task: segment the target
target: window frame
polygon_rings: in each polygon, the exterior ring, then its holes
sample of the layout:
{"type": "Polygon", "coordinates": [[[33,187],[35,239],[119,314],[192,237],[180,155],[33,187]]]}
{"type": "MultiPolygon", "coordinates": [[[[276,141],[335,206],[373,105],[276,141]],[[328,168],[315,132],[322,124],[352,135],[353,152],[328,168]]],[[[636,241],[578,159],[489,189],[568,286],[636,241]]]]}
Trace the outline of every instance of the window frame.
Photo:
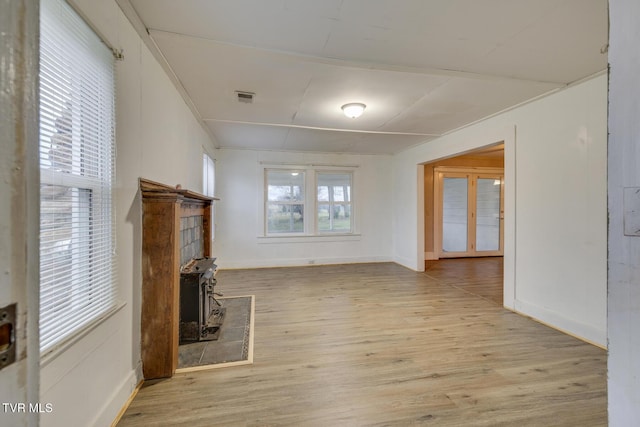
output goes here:
{"type": "Polygon", "coordinates": [[[40,360],[50,360],[121,307],[117,300],[116,257],[116,235],[114,189],[116,184],[115,164],[115,60],[111,50],[73,8],[64,1],[44,1],[41,10],[41,24],[47,29],[41,33],[41,62],[39,115],[40,187],[67,189],[58,194],[40,194],[41,208],[41,225],[45,220],[47,227],[41,227],[40,260],[41,279],[40,284],[40,360]],[[70,40],[77,44],[60,54],[59,45],[70,40]],[[59,227],[59,217],[68,222],[68,226],[59,227]],[[66,251],[71,260],[65,265],[66,251]]]}
{"type": "Polygon", "coordinates": [[[315,188],[316,192],[315,197],[315,218],[316,234],[320,235],[329,234],[353,234],[354,221],[353,220],[353,173],[348,171],[347,172],[340,170],[329,170],[319,169],[315,171],[315,177],[316,181],[315,188]],[[319,200],[319,193],[318,189],[321,175],[349,175],[349,181],[348,200],[338,201],[332,200],[334,196],[334,192],[329,190],[328,192],[329,198],[328,202],[319,200]],[[335,206],[349,206],[349,230],[334,230],[332,226],[331,226],[329,230],[321,230],[320,228],[318,211],[319,205],[329,205],[329,223],[332,225],[335,218],[333,214],[335,206]]]}
{"type": "MultiPolygon", "coordinates": [[[[215,199],[216,185],[216,169],[215,165],[216,161],[214,157],[212,156],[203,148],[203,177],[202,194],[215,199]]],[[[216,234],[215,211],[215,204],[212,202],[210,211],[211,215],[210,221],[211,239],[212,243],[215,239],[216,234]]]]}
{"type": "MultiPolygon", "coordinates": [[[[308,190],[308,178],[307,171],[300,168],[287,169],[279,168],[264,168],[264,207],[263,211],[264,223],[264,235],[273,237],[278,236],[298,236],[306,234],[309,226],[308,222],[304,218],[308,210],[307,206],[308,190]],[[302,174],[302,183],[301,187],[302,195],[302,200],[269,200],[269,181],[268,176],[271,171],[291,173],[292,174],[302,174]],[[302,230],[298,231],[292,230],[293,225],[292,223],[289,231],[279,232],[269,232],[269,216],[268,212],[273,205],[289,206],[289,207],[302,205],[302,230]]],[[[294,211],[289,210],[290,222],[294,222],[293,215],[294,211]]],[[[293,185],[290,185],[292,194],[293,192],[293,185]]]]}
{"type": "Polygon", "coordinates": [[[263,164],[262,169],[262,191],[263,195],[262,212],[262,231],[259,237],[268,240],[272,238],[284,241],[295,241],[299,238],[305,239],[314,238],[322,239],[343,238],[348,239],[359,235],[356,221],[357,205],[356,194],[354,190],[357,174],[357,166],[323,165],[301,165],[295,164],[289,165],[263,164]],[[267,207],[269,202],[268,197],[268,171],[274,170],[284,172],[300,172],[305,174],[303,205],[303,210],[305,218],[303,230],[297,232],[275,233],[269,232],[267,207]],[[318,216],[318,176],[323,174],[341,174],[350,176],[350,199],[348,203],[351,209],[350,216],[350,231],[319,231],[318,216]]]}

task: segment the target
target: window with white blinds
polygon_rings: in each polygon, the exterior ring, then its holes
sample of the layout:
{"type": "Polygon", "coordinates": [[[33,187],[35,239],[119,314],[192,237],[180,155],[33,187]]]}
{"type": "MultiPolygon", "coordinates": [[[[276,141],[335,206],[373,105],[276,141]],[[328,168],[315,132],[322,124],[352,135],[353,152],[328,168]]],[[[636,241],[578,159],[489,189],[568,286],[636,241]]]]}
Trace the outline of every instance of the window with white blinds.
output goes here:
{"type": "Polygon", "coordinates": [[[115,231],[112,201],[112,186],[115,172],[114,59],[111,51],[64,0],[43,0],[41,4],[40,73],[40,228],[40,344],[41,356],[50,351],[102,317],[115,307],[115,231]]]}
{"type": "Polygon", "coordinates": [[[215,162],[208,154],[204,153],[203,156],[203,194],[210,197],[214,197],[215,191],[215,162]]]}
{"type": "MultiPolygon", "coordinates": [[[[203,153],[203,194],[210,197],[215,197],[215,162],[207,153],[203,153]]],[[[213,240],[215,237],[215,213],[214,207],[212,204],[211,213],[211,239],[213,240]]]]}

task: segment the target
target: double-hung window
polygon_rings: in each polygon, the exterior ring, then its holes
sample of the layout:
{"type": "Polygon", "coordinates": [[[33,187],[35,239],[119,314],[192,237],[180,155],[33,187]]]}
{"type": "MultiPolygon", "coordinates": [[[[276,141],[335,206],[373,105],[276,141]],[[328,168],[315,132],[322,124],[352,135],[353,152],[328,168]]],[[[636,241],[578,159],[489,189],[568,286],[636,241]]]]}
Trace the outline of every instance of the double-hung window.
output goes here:
{"type": "Polygon", "coordinates": [[[351,173],[339,173],[317,172],[317,231],[321,233],[326,232],[350,233],[352,231],[351,198],[351,183],[352,177],[351,173]]]}
{"type": "Polygon", "coordinates": [[[266,194],[266,212],[267,234],[290,233],[303,233],[305,230],[304,216],[305,212],[305,172],[298,170],[268,170],[266,172],[267,187],[266,194]]]}
{"type": "Polygon", "coordinates": [[[43,0],[41,4],[40,87],[40,262],[40,350],[43,355],[108,313],[115,307],[115,232],[112,193],[115,171],[114,60],[112,52],[64,0],[43,0]]]}
{"type": "MultiPolygon", "coordinates": [[[[202,193],[206,196],[211,197],[215,197],[215,162],[207,153],[203,153],[203,189],[202,193]]],[[[215,237],[215,220],[214,205],[212,205],[211,210],[211,239],[213,240],[215,237]]]]}
{"type": "Polygon", "coordinates": [[[332,169],[327,170],[308,166],[295,169],[285,169],[281,168],[265,169],[265,228],[267,236],[290,235],[352,234],[354,229],[352,191],[353,171],[336,170],[332,169]]]}
{"type": "Polygon", "coordinates": [[[210,197],[214,197],[215,193],[215,162],[207,153],[203,153],[203,194],[210,197]]]}

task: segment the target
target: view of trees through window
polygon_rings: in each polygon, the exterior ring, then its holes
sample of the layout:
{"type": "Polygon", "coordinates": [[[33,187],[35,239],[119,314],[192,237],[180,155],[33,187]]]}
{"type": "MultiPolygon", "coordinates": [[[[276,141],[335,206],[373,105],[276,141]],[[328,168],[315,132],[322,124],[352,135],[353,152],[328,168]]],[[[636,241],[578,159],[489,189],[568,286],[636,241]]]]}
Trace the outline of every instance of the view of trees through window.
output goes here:
{"type": "Polygon", "coordinates": [[[312,234],[333,232],[344,233],[351,233],[353,228],[352,215],[352,198],[351,194],[352,180],[352,173],[316,171],[312,169],[304,170],[273,170],[266,170],[266,205],[265,210],[267,234],[298,233],[312,234]],[[318,186],[308,187],[307,180],[316,181],[318,186]],[[315,206],[315,218],[305,218],[305,214],[314,216],[314,204],[315,206]],[[305,188],[309,189],[310,194],[306,194],[305,188]],[[305,224],[305,220],[312,221],[305,224]]]}
{"type": "Polygon", "coordinates": [[[267,229],[268,233],[291,233],[304,231],[304,195],[305,173],[300,171],[285,171],[271,170],[267,172],[267,229]]]}
{"type": "Polygon", "coordinates": [[[323,173],[318,173],[317,202],[317,212],[318,230],[322,232],[332,231],[339,232],[351,232],[351,174],[323,173]]]}

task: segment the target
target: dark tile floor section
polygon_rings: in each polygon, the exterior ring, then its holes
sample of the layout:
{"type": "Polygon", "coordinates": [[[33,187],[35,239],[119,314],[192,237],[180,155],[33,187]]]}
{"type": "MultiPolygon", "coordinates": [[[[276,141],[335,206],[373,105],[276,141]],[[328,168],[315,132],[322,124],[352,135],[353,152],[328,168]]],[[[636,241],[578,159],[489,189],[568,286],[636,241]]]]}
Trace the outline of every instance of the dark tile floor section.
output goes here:
{"type": "Polygon", "coordinates": [[[245,360],[248,356],[248,344],[251,315],[251,296],[219,299],[222,306],[227,308],[217,341],[206,341],[182,344],[179,347],[179,361],[178,368],[184,368],[245,360]]]}

